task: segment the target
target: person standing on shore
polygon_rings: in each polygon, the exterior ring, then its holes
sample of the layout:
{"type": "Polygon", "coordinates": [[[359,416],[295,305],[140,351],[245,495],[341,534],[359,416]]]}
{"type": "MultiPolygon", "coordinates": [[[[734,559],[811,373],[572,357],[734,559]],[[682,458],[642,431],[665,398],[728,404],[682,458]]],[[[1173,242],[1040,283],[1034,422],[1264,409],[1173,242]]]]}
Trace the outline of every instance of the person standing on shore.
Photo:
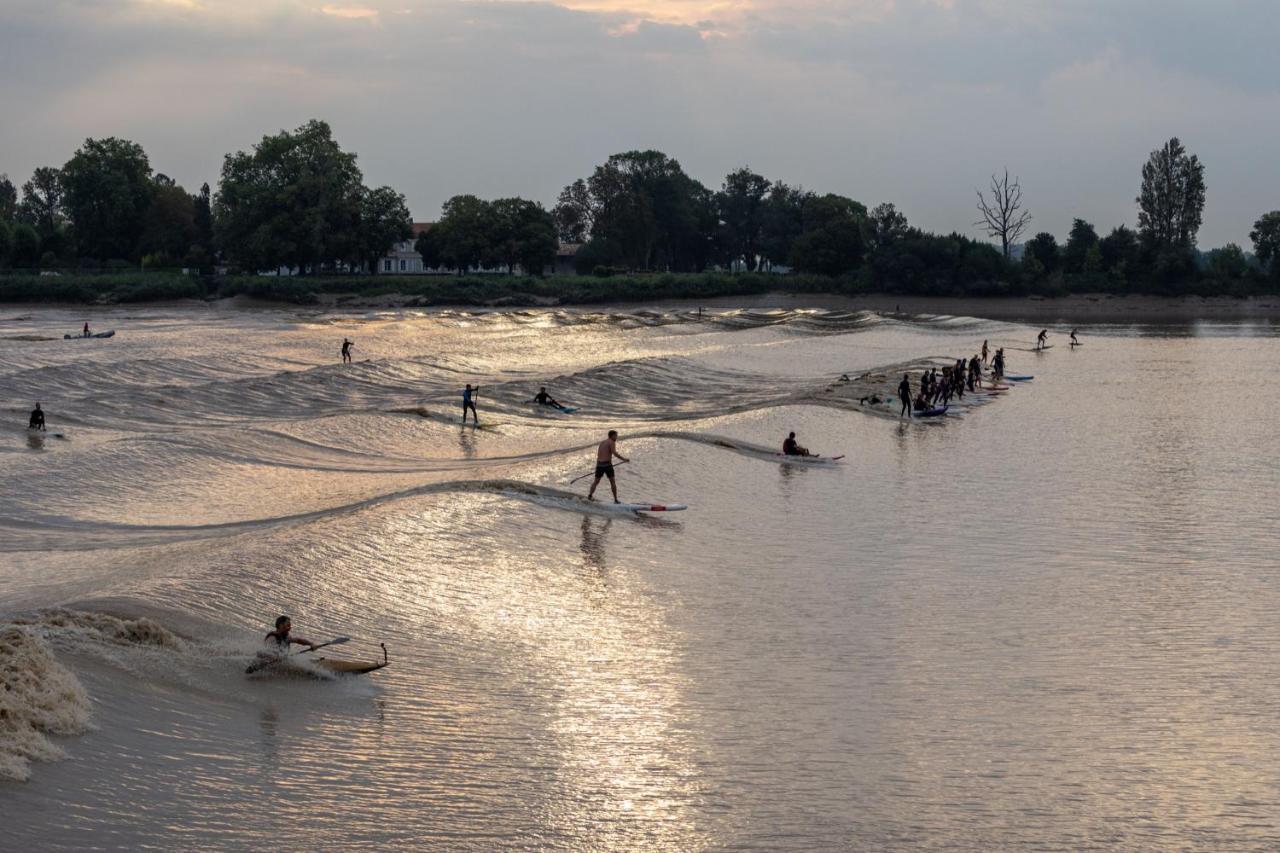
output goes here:
{"type": "Polygon", "coordinates": [[[988,341],[984,339],[981,349],[981,362],[984,366],[988,361],[989,350],[988,345],[988,341]]]}
{"type": "Polygon", "coordinates": [[[611,430],[607,433],[607,438],[598,445],[596,465],[593,482],[588,495],[588,500],[594,500],[594,494],[602,478],[607,476],[609,480],[614,502],[619,504],[614,468],[612,461],[614,457],[626,462],[630,460],[617,452],[618,431],[611,430]]]}
{"type": "Polygon", "coordinates": [[[472,414],[475,425],[478,426],[478,415],[475,403],[475,397],[478,396],[479,389],[478,385],[474,387],[468,383],[465,388],[462,394],[462,406],[463,412],[462,421],[465,425],[468,409],[472,414]]]}
{"type": "MultiPolygon", "coordinates": [[[[898,394],[901,401],[901,406],[900,417],[906,415],[909,419],[911,416],[912,397],[911,390],[911,386],[908,374],[904,373],[903,378],[898,387],[898,394]]],[[[924,382],[922,378],[922,389],[924,382]]]]}
{"type": "Polygon", "coordinates": [[[344,339],[341,348],[341,354],[343,363],[349,363],[352,361],[351,354],[351,347],[355,344],[344,336],[344,339]]]}

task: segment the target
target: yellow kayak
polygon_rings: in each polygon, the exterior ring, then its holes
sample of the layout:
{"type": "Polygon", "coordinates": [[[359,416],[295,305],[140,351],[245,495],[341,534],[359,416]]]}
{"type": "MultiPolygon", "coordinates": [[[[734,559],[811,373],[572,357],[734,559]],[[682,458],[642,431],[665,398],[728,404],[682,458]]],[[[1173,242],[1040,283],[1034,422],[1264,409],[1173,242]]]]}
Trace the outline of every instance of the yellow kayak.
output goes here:
{"type": "Polygon", "coordinates": [[[348,675],[365,674],[389,666],[389,660],[385,644],[380,644],[383,651],[383,660],[358,660],[324,657],[307,657],[305,665],[301,660],[295,661],[290,659],[299,655],[293,655],[283,658],[276,658],[261,654],[246,670],[246,675],[259,673],[277,675],[307,676],[314,677],[318,675],[317,668],[338,675],[348,675]]]}

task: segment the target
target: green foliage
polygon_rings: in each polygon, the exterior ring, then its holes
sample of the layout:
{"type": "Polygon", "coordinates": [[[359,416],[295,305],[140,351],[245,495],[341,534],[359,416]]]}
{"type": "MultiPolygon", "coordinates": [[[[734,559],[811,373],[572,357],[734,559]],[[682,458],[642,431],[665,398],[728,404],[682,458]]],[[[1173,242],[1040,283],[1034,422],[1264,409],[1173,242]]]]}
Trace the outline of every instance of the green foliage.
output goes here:
{"type": "Polygon", "coordinates": [[[145,213],[143,229],[139,241],[139,251],[145,256],[161,256],[174,259],[183,257],[196,238],[195,213],[195,200],[184,189],[170,181],[158,181],[153,183],[151,201],[145,213]]]}
{"type": "Polygon", "coordinates": [[[621,247],[605,237],[599,237],[591,240],[580,248],[574,258],[575,270],[580,274],[610,275],[613,267],[622,263],[623,253],[621,247]]]}
{"type": "Polygon", "coordinates": [[[761,252],[769,265],[786,265],[789,261],[794,242],[805,230],[804,210],[809,200],[815,197],[814,193],[776,181],[770,192],[763,215],[761,252]]]}
{"type": "MultiPolygon", "coordinates": [[[[1062,254],[1062,268],[1069,274],[1085,273],[1090,253],[1098,248],[1100,241],[1099,237],[1093,225],[1082,219],[1075,218],[1067,242],[1062,254]]],[[[1099,267],[1093,271],[1100,270],[1101,259],[1099,253],[1098,260],[1099,267]]]]}
{"type": "Polygon", "coordinates": [[[137,258],[140,238],[145,227],[145,217],[155,188],[151,180],[152,168],[141,146],[129,141],[112,137],[100,140],[89,138],[62,168],[60,182],[65,195],[64,204],[74,228],[81,254],[96,259],[121,258],[137,258]]]}
{"type": "Polygon", "coordinates": [[[133,273],[125,274],[64,274],[52,276],[26,275],[0,275],[0,302],[110,303],[125,302],[140,302],[203,297],[204,291],[199,279],[179,274],[147,273],[133,273]]]}
{"type": "Polygon", "coordinates": [[[909,232],[909,225],[906,216],[899,212],[892,203],[882,203],[872,210],[868,217],[867,226],[869,247],[874,251],[886,248],[905,238],[909,232]]]}
{"type": "Polygon", "coordinates": [[[1223,247],[1209,251],[1205,255],[1205,264],[1211,275],[1220,280],[1241,280],[1249,273],[1249,262],[1243,250],[1237,244],[1229,243],[1223,247]]]}
{"type": "Polygon", "coordinates": [[[386,185],[372,190],[362,188],[360,203],[360,221],[358,233],[358,256],[369,270],[374,270],[378,259],[389,252],[394,245],[412,236],[412,221],[404,196],[386,185]]]}
{"type": "Polygon", "coordinates": [[[61,170],[51,167],[40,167],[34,170],[32,178],[23,185],[23,199],[17,210],[18,219],[34,226],[44,240],[61,228],[66,220],[65,196],[61,170]]]}
{"type": "Polygon", "coordinates": [[[441,219],[429,232],[430,236],[429,243],[426,247],[442,266],[454,269],[463,274],[473,269],[481,269],[495,262],[497,255],[492,238],[493,224],[493,213],[490,203],[471,195],[459,195],[445,202],[441,219]]]}
{"type": "Polygon", "coordinates": [[[0,173],[0,223],[8,223],[15,220],[18,208],[18,197],[16,187],[6,174],[0,173]]]}
{"type": "Polygon", "coordinates": [[[1139,206],[1139,229],[1144,243],[1157,259],[1157,266],[1170,264],[1180,251],[1193,249],[1202,219],[1206,191],[1203,166],[1195,155],[1189,155],[1179,139],[1174,137],[1159,149],[1152,152],[1148,161],[1143,167],[1141,190],[1136,200],[1139,206]]]}
{"type": "Polygon", "coordinates": [[[13,239],[12,229],[8,222],[4,220],[0,220],[0,266],[8,264],[12,257],[14,243],[13,239]]]}
{"type": "Polygon", "coordinates": [[[326,122],[312,120],[293,132],[283,131],[273,136],[264,136],[251,153],[240,151],[225,158],[218,192],[214,200],[214,220],[217,243],[225,258],[244,270],[263,270],[282,266],[294,268],[305,274],[323,266],[356,259],[359,254],[358,230],[361,218],[362,178],[354,155],[340,150],[326,122]]]}
{"type": "Polygon", "coordinates": [[[41,253],[41,242],[39,234],[33,226],[25,222],[19,222],[12,227],[12,240],[11,259],[13,267],[30,267],[35,265],[41,253]]]}
{"type": "Polygon", "coordinates": [[[721,191],[715,195],[721,231],[718,236],[722,256],[731,263],[740,260],[744,262],[748,270],[754,271],[757,267],[763,239],[766,199],[772,183],[744,166],[726,176],[721,191]]]}
{"type": "Polygon", "coordinates": [[[1260,263],[1273,277],[1280,278],[1280,211],[1272,211],[1261,216],[1255,223],[1250,235],[1254,248],[1254,253],[1260,263]]]}
{"type": "Polygon", "coordinates": [[[829,275],[835,275],[855,271],[861,263],[865,250],[863,230],[867,217],[866,208],[854,200],[832,194],[810,197],[805,204],[803,213],[805,229],[792,243],[790,263],[797,271],[829,275]]]}
{"type": "Polygon", "coordinates": [[[1024,260],[1029,256],[1034,258],[1043,274],[1050,274],[1059,269],[1060,265],[1060,253],[1056,238],[1048,232],[1040,232],[1024,245],[1024,260]]]}

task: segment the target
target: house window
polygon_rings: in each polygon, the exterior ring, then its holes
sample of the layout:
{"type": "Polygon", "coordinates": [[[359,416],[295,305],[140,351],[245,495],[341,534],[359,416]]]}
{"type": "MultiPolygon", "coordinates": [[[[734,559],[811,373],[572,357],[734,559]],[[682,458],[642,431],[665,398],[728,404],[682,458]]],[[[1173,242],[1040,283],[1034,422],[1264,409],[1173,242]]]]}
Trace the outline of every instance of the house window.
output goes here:
{"type": "Polygon", "coordinates": [[[390,259],[384,259],[383,264],[383,272],[392,272],[392,263],[390,259]]]}
{"type": "Polygon", "coordinates": [[[399,263],[400,267],[400,271],[402,272],[406,271],[407,267],[406,260],[401,259],[399,263]]]}

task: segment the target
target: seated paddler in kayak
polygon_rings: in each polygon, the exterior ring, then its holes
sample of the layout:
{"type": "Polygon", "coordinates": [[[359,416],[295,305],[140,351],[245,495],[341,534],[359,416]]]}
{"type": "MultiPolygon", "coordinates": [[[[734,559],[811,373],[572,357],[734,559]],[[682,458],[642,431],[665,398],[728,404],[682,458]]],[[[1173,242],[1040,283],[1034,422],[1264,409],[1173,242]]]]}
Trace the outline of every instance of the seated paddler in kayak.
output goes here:
{"type": "Polygon", "coordinates": [[[532,402],[540,405],[558,408],[562,408],[561,404],[548,394],[546,387],[542,386],[538,394],[533,398],[532,402]]]}
{"type": "Polygon", "coordinates": [[[791,432],[783,444],[783,454],[789,456],[814,456],[808,449],[799,445],[796,439],[796,432],[791,432]]]}
{"type": "Polygon", "coordinates": [[[280,659],[288,656],[290,646],[295,644],[315,648],[316,644],[309,640],[291,634],[292,623],[290,617],[286,615],[280,615],[275,622],[275,629],[267,634],[264,639],[266,649],[258,654],[260,658],[269,658],[280,659]]]}

